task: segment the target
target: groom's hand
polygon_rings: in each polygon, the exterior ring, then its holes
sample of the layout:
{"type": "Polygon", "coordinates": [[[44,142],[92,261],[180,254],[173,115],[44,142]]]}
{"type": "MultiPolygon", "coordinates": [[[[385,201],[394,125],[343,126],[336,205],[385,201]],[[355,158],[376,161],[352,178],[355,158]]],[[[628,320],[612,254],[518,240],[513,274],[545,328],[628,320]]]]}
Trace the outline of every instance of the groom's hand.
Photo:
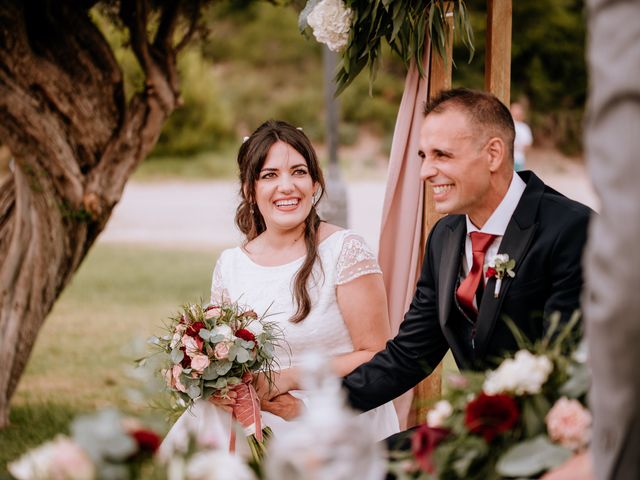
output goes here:
{"type": "Polygon", "coordinates": [[[291,394],[287,393],[275,397],[271,400],[261,399],[261,409],[269,412],[286,420],[292,420],[299,416],[302,412],[304,405],[302,401],[294,397],[291,394]]]}

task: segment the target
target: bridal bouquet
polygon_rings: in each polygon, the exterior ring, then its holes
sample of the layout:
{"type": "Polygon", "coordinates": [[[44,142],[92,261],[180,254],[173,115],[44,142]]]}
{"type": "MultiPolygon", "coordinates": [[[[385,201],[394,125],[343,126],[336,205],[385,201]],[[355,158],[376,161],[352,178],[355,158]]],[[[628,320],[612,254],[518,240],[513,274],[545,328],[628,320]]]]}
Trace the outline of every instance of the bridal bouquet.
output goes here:
{"type": "Polygon", "coordinates": [[[436,478],[463,479],[533,478],[563,463],[575,453],[587,448],[590,438],[591,416],[585,404],[589,381],[584,344],[577,344],[577,314],[563,329],[558,328],[559,316],[551,319],[552,325],[547,336],[536,344],[528,343],[511,323],[512,329],[522,348],[513,357],[504,359],[497,369],[482,373],[468,373],[452,375],[448,380],[448,393],[427,413],[427,422],[416,430],[412,437],[412,451],[410,455],[397,454],[389,467],[399,478],[426,479],[436,478]]]}
{"type": "MultiPolygon", "coordinates": [[[[274,347],[282,341],[282,335],[276,324],[258,316],[254,311],[241,308],[238,304],[227,304],[217,305],[185,305],[182,312],[171,318],[168,327],[169,332],[165,336],[151,338],[149,342],[158,347],[167,358],[161,372],[166,384],[182,406],[187,406],[199,399],[208,399],[214,395],[224,398],[232,389],[237,395],[233,416],[244,428],[254,458],[258,461],[262,458],[265,449],[264,440],[272,434],[269,428],[262,429],[259,400],[252,384],[253,374],[264,373],[269,380],[275,362],[274,347]]],[[[234,429],[232,429],[230,451],[235,447],[234,429]]]]}

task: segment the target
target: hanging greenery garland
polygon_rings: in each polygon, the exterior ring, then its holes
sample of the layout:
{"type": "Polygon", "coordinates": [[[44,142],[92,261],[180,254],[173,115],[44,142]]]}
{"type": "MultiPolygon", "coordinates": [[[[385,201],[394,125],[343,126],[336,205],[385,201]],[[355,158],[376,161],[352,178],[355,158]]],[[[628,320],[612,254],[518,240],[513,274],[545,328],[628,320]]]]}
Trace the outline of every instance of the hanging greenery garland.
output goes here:
{"type": "Polygon", "coordinates": [[[369,66],[370,84],[374,82],[379,65],[383,42],[387,43],[408,68],[412,60],[416,62],[420,72],[424,74],[423,57],[427,30],[439,54],[444,58],[450,39],[450,25],[446,16],[453,16],[452,22],[454,35],[458,36],[469,50],[471,59],[473,55],[473,34],[466,5],[463,0],[308,0],[299,18],[299,26],[302,32],[311,31],[318,41],[326,44],[330,49],[341,53],[342,60],[336,75],[337,96],[356,78],[365,67],[369,66]]]}

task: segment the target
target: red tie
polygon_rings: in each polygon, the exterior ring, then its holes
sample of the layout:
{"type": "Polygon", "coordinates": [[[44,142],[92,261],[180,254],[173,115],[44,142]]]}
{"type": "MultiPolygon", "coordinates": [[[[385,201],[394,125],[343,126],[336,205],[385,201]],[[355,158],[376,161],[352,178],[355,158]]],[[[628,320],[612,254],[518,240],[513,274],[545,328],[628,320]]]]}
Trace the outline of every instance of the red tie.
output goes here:
{"type": "Polygon", "coordinates": [[[473,304],[473,300],[479,285],[482,278],[483,268],[486,251],[493,241],[496,235],[494,235],[478,232],[471,232],[470,234],[472,245],[472,252],[473,262],[470,270],[467,276],[461,283],[457,290],[456,295],[461,306],[468,312],[478,313],[473,304]]]}

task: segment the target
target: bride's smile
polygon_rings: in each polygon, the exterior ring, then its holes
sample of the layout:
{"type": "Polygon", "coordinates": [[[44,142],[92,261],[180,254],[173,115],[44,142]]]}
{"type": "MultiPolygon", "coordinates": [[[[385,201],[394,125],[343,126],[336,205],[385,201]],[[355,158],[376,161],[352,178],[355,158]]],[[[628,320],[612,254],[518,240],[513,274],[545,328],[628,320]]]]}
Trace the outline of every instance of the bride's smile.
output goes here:
{"type": "Polygon", "coordinates": [[[317,183],[312,180],[307,163],[303,156],[287,143],[278,141],[271,147],[262,167],[255,185],[255,195],[258,208],[265,222],[267,229],[283,230],[287,231],[298,227],[304,223],[313,205],[313,196],[318,187],[317,183]]]}

